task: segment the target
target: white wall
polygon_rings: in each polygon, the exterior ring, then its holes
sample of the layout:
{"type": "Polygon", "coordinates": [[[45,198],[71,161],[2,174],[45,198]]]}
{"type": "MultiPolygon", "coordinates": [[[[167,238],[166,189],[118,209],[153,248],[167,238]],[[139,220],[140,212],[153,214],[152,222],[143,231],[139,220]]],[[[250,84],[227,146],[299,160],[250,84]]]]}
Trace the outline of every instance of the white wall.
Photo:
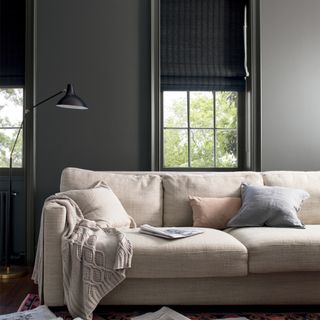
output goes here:
{"type": "Polygon", "coordinates": [[[320,170],[320,0],[261,0],[261,37],[262,85],[262,170],[320,170]]]}

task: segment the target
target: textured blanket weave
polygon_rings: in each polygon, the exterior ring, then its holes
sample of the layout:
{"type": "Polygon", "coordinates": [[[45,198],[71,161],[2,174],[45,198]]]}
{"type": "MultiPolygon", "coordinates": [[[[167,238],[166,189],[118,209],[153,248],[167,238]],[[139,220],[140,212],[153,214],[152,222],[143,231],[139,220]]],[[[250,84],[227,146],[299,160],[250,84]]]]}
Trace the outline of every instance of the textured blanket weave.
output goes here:
{"type": "MultiPolygon", "coordinates": [[[[76,203],[68,197],[59,195],[47,198],[44,208],[49,201],[54,202],[66,208],[66,226],[62,238],[63,285],[65,302],[71,315],[74,317],[79,316],[84,319],[91,319],[93,311],[104,296],[125,279],[125,273],[126,269],[131,267],[131,261],[133,252],[131,244],[125,235],[118,230],[113,228],[101,228],[93,221],[85,219],[76,203]]],[[[43,276],[43,214],[39,236],[38,245],[35,264],[32,278],[39,286],[39,295],[42,296],[43,276]]]]}

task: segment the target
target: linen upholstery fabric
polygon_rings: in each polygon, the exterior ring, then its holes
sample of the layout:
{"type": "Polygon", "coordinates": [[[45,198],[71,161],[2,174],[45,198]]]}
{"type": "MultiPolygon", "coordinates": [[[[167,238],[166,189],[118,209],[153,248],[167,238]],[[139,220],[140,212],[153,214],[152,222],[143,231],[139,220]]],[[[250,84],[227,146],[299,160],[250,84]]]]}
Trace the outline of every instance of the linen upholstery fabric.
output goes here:
{"type": "Polygon", "coordinates": [[[95,188],[80,190],[71,190],[56,194],[58,197],[62,195],[69,197],[76,202],[80,209],[83,215],[86,219],[91,220],[98,222],[101,226],[106,227],[112,227],[117,228],[135,226],[135,222],[127,213],[119,200],[112,191],[109,187],[101,186],[95,188]]]}
{"type": "Polygon", "coordinates": [[[45,303],[50,302],[50,306],[59,306],[64,305],[63,285],[62,262],[61,248],[62,246],[62,235],[64,231],[66,223],[66,209],[65,207],[53,202],[45,202],[43,209],[43,257],[44,261],[43,268],[43,286],[40,283],[38,287],[40,297],[44,300],[45,303]],[[43,298],[41,290],[43,288],[43,298]]]}
{"type": "Polygon", "coordinates": [[[251,186],[246,184],[242,184],[241,189],[242,205],[240,210],[228,223],[228,227],[244,227],[257,226],[284,227],[298,227],[303,228],[303,225],[297,216],[297,213],[301,206],[304,200],[308,198],[309,194],[303,190],[281,187],[259,186],[251,186]]]}
{"type": "MultiPolygon", "coordinates": [[[[194,278],[126,278],[122,283],[101,300],[100,305],[176,305],[180,304],[235,305],[240,304],[273,305],[280,304],[297,305],[320,304],[320,272],[314,271],[282,272],[277,271],[269,273],[252,273],[242,277],[208,277],[198,278],[196,270],[193,266],[194,278]]],[[[58,206],[47,206],[44,211],[44,302],[50,306],[64,306],[64,298],[62,282],[61,249],[61,236],[65,227],[66,219],[64,209],[58,206]]],[[[319,173],[273,172],[268,179],[268,183],[274,182],[279,186],[283,175],[287,175],[285,187],[301,188],[309,192],[311,196],[304,204],[301,211],[307,213],[302,217],[314,224],[319,215],[319,198],[314,197],[319,189],[317,186],[319,173]],[[307,203],[309,205],[307,211],[305,211],[307,203]]],[[[167,176],[191,176],[195,173],[136,172],[126,173],[120,172],[120,175],[131,174],[135,176],[156,175],[160,178],[167,176]]],[[[308,224],[305,229],[259,228],[242,228],[252,232],[251,238],[258,230],[265,229],[281,232],[295,232],[290,237],[293,245],[296,232],[304,232],[309,229],[308,224]]],[[[261,269],[268,261],[268,269],[277,264],[273,262],[275,256],[266,250],[268,257],[260,263],[261,269]]],[[[225,182],[233,188],[228,179],[229,174],[222,173],[225,179],[221,178],[220,183],[216,188],[225,189],[225,182]]],[[[185,202],[190,211],[187,220],[192,224],[192,213],[187,198],[190,193],[186,192],[185,202]]],[[[286,268],[292,266],[278,255],[276,261],[282,263],[286,268]]],[[[182,201],[179,197],[179,187],[176,191],[177,201],[182,201]]],[[[196,175],[212,176],[212,173],[200,173],[196,175]]],[[[273,233],[267,232],[266,237],[273,238],[273,233]]],[[[304,262],[304,255],[299,261],[299,265],[304,262]]],[[[307,260],[310,261],[311,254],[307,254],[307,260]]],[[[308,244],[304,242],[303,246],[307,248],[308,244]]],[[[283,252],[288,254],[283,246],[283,252]]],[[[316,259],[319,254],[313,254],[316,259]]],[[[264,254],[258,255],[263,259],[264,254]]],[[[238,232],[243,229],[232,230],[238,232]]],[[[80,178],[75,174],[75,179],[80,178]]],[[[261,173],[255,173],[258,177],[261,173]]],[[[95,178],[95,182],[101,180],[95,178]]],[[[93,182],[87,188],[92,187],[93,182]]],[[[174,209],[170,213],[175,214],[174,209]]],[[[264,177],[269,174],[263,173],[264,177]]],[[[314,236],[319,232],[315,231],[314,236]]],[[[138,199],[143,202],[143,198],[138,199]]],[[[307,224],[306,220],[302,220],[307,224]]]]}
{"type": "Polygon", "coordinates": [[[320,225],[306,225],[306,229],[286,228],[281,228],[259,227],[232,229],[228,230],[229,234],[237,239],[248,249],[249,263],[249,273],[294,272],[320,271],[320,225]]]}
{"type": "Polygon", "coordinates": [[[97,184],[97,182],[102,181],[108,185],[119,199],[126,211],[134,220],[138,226],[145,223],[155,226],[162,226],[163,213],[162,202],[163,194],[161,181],[161,177],[155,174],[141,173],[114,173],[99,171],[93,171],[74,168],[65,168],[62,173],[60,187],[60,191],[64,192],[65,191],[79,189],[87,189],[92,187],[97,184]]]}
{"type": "Polygon", "coordinates": [[[242,182],[249,183],[253,185],[263,185],[262,177],[260,173],[250,172],[233,172],[229,173],[225,172],[224,173],[190,174],[186,173],[182,174],[167,174],[163,176],[164,200],[164,226],[191,226],[193,222],[192,209],[189,203],[189,195],[204,197],[240,197],[240,186],[242,182]]]}
{"type": "Polygon", "coordinates": [[[298,212],[298,216],[304,224],[320,224],[320,172],[318,171],[314,172],[310,171],[309,172],[293,171],[271,171],[262,173],[265,186],[278,186],[294,188],[298,188],[302,189],[306,191],[310,194],[310,198],[306,199],[300,211],[298,212]]]}
{"type": "Polygon", "coordinates": [[[123,282],[108,295],[102,299],[101,304],[106,305],[286,305],[307,305],[320,303],[320,272],[296,273],[291,273],[252,274],[245,277],[207,278],[147,279],[127,279],[123,282]]]}
{"type": "Polygon", "coordinates": [[[210,198],[199,197],[189,196],[189,200],[193,211],[193,227],[205,227],[219,229],[225,229],[229,220],[236,215],[239,210],[241,206],[241,199],[237,197],[210,198]]]}
{"type": "MultiPolygon", "coordinates": [[[[66,217],[66,223],[62,234],[61,241],[62,246],[60,252],[62,256],[63,282],[64,299],[67,305],[68,310],[73,317],[79,316],[88,320],[92,319],[92,313],[102,298],[125,279],[125,270],[131,267],[132,251],[132,245],[122,232],[114,228],[109,228],[103,229],[98,227],[96,222],[85,219],[78,205],[70,198],[65,195],[58,196],[54,195],[46,199],[46,202],[55,202],[59,205],[65,207],[66,217]]],[[[37,250],[32,278],[39,286],[41,292],[43,277],[43,267],[46,262],[44,259],[44,214],[42,214],[37,250]]]]}
{"type": "Polygon", "coordinates": [[[122,230],[128,240],[132,243],[133,249],[132,267],[127,272],[127,278],[193,278],[196,272],[197,277],[212,277],[244,276],[247,275],[247,250],[240,242],[225,232],[218,230],[204,228],[204,233],[190,237],[177,240],[169,240],[140,233],[137,229],[122,230]]]}

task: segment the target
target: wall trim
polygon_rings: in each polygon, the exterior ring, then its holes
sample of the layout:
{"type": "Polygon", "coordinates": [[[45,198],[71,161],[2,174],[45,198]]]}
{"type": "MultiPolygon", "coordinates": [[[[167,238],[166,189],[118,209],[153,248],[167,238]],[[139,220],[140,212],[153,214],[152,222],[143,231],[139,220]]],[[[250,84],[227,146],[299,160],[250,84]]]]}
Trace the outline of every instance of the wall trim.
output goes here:
{"type": "Polygon", "coordinates": [[[160,10],[160,0],[151,0],[151,67],[151,171],[160,171],[160,162],[159,137],[160,101],[160,36],[159,38],[160,22],[159,16],[160,10]]]}
{"type": "MultiPolygon", "coordinates": [[[[35,157],[34,136],[34,117],[32,112],[26,118],[24,129],[24,142],[25,192],[26,224],[26,261],[28,265],[33,265],[35,253],[35,232],[34,228],[35,222],[34,206],[35,186],[35,170],[34,161],[35,157]]],[[[34,93],[35,87],[34,83],[35,65],[35,26],[35,0],[26,0],[26,58],[25,97],[25,106],[33,106],[35,103],[34,99],[35,95],[34,93]]]]}
{"type": "MultiPolygon", "coordinates": [[[[247,82],[246,106],[247,110],[246,125],[246,159],[244,167],[246,170],[261,171],[261,84],[260,31],[260,0],[248,0],[249,5],[248,16],[248,20],[250,33],[248,37],[248,58],[250,65],[250,76],[247,82]]],[[[161,162],[160,159],[161,155],[160,148],[160,122],[161,118],[160,101],[160,38],[159,34],[160,30],[160,0],[151,0],[151,170],[157,171],[161,170],[160,166],[161,162]]]]}
{"type": "Polygon", "coordinates": [[[250,75],[248,82],[247,101],[248,114],[247,139],[248,152],[247,161],[247,168],[254,171],[261,171],[261,61],[260,54],[261,56],[260,47],[261,47],[260,40],[260,0],[249,0],[249,26],[250,34],[248,43],[249,47],[250,75]]]}

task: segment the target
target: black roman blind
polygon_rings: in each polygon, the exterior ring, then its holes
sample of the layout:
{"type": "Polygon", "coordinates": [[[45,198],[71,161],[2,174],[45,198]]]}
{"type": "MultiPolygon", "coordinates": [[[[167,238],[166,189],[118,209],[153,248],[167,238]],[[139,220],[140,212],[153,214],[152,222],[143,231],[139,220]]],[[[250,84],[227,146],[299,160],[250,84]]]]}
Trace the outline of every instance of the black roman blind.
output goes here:
{"type": "Polygon", "coordinates": [[[0,86],[23,86],[25,81],[25,16],[26,0],[0,0],[0,86]]]}
{"type": "Polygon", "coordinates": [[[161,0],[160,33],[161,68],[161,90],[221,90],[240,91],[244,90],[246,73],[245,60],[244,30],[245,10],[245,0],[161,0]]]}

